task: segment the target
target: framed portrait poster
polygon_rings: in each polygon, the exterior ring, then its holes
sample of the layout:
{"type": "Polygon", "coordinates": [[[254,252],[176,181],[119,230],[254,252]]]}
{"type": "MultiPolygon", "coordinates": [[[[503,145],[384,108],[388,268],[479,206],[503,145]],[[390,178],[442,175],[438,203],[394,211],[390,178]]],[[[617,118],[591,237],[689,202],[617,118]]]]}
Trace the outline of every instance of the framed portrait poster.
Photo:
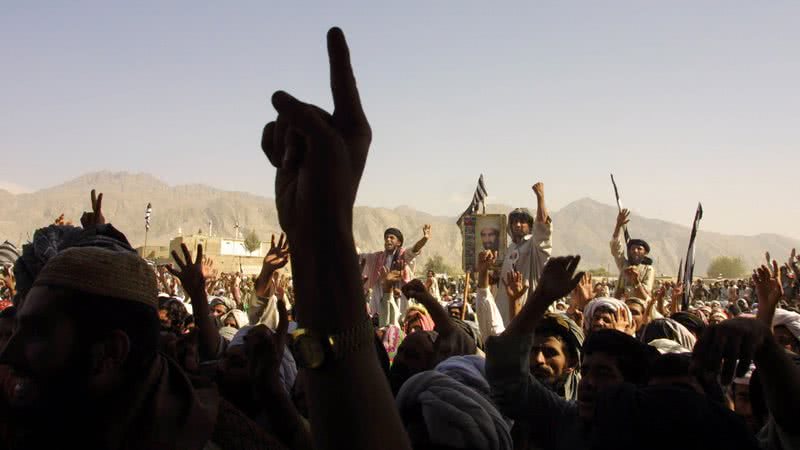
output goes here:
{"type": "Polygon", "coordinates": [[[462,223],[463,248],[462,257],[462,266],[465,272],[472,272],[476,271],[479,254],[485,250],[491,250],[496,252],[498,262],[503,260],[507,246],[507,217],[502,214],[486,214],[484,215],[472,215],[464,216],[462,223]]]}

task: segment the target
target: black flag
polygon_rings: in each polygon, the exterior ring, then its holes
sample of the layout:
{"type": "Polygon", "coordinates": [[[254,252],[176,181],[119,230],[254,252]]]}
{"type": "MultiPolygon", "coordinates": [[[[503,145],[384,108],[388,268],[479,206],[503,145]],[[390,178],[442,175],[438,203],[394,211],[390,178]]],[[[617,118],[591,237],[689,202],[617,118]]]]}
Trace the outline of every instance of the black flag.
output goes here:
{"type": "Polygon", "coordinates": [[[702,206],[699,202],[696,212],[690,237],[689,246],[687,252],[686,263],[684,269],[683,280],[684,292],[683,292],[681,309],[685,311],[688,309],[690,296],[691,292],[690,291],[692,282],[693,272],[695,264],[695,243],[700,221],[703,216],[703,210],[702,206]]]}
{"type": "Polygon", "coordinates": [[[476,214],[482,208],[485,214],[485,201],[488,194],[484,182],[483,175],[481,174],[478,181],[476,189],[471,202],[467,209],[460,216],[457,221],[457,225],[460,226],[464,216],[476,214]]]}

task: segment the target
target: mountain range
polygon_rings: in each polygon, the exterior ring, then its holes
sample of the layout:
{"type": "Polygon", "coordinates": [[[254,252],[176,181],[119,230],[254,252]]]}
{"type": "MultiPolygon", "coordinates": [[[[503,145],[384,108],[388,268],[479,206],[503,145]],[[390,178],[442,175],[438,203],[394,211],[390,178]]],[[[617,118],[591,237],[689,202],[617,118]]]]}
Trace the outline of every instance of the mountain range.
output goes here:
{"type": "MultiPolygon", "coordinates": [[[[134,246],[143,245],[145,238],[144,215],[147,203],[152,203],[151,227],[148,236],[148,245],[165,245],[180,232],[190,234],[201,230],[207,234],[210,220],[213,235],[234,236],[236,222],[245,230],[254,230],[266,242],[271,234],[280,232],[274,199],[241,192],[224,191],[205,185],[170,185],[151,175],[120,172],[97,172],[84,175],[60,185],[34,192],[16,194],[0,189],[0,200],[4,213],[0,219],[0,239],[20,244],[27,241],[35,229],[51,223],[61,214],[77,224],[83,211],[90,209],[89,191],[93,188],[104,194],[103,211],[108,221],[125,233],[134,246]]],[[[403,230],[407,245],[412,245],[421,236],[423,223],[433,225],[433,236],[426,248],[421,262],[434,255],[441,255],[446,263],[456,268],[461,266],[462,239],[454,217],[436,216],[405,206],[394,208],[356,206],[354,214],[354,238],[361,251],[381,250],[384,229],[390,226],[403,230]]],[[[583,268],[604,268],[616,273],[609,249],[609,242],[616,218],[616,207],[583,197],[556,211],[552,211],[554,255],[581,254],[583,268]]],[[[800,241],[775,234],[761,234],[753,236],[737,236],[704,231],[702,225],[697,240],[695,275],[705,274],[709,261],[720,255],[741,257],[749,268],[761,263],[765,250],[782,259],[794,247],[800,247],[800,241]]],[[[651,246],[651,253],[658,274],[675,275],[680,259],[685,257],[690,231],[688,226],[634,215],[629,226],[632,236],[644,238],[651,246]]],[[[512,207],[494,204],[488,207],[487,212],[507,213],[512,207]]],[[[320,232],[324,232],[324,224],[320,224],[320,232]]]]}

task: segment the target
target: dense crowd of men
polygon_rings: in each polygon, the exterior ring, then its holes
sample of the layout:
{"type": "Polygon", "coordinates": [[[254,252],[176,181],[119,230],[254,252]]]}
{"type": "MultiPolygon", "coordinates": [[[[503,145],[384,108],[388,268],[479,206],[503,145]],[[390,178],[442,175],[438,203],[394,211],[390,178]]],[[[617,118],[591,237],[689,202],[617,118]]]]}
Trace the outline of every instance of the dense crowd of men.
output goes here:
{"type": "Polygon", "coordinates": [[[689,293],[680,282],[657,280],[648,241],[624,237],[631,213],[621,210],[611,234],[610,251],[620,272],[617,278],[599,281],[579,270],[580,256],[560,256],[551,236],[558,232],[546,207],[543,183],[533,184],[534,213],[522,206],[508,213],[509,246],[500,259],[489,231],[471,284],[416,272],[415,262],[436,231],[426,224],[418,241],[408,246],[401,229],[386,228],[383,248],[365,254],[355,247],[352,232],[353,205],[373,135],[358,94],[343,31],[333,28],[328,33],[333,114],[277,90],[271,99],[278,116],[263,129],[261,148],[276,170],[275,195],[282,235],[273,239],[258,276],[217,272],[201,246],[171,252],[175,264],[159,266],[138,257],[124,234],[103,215],[102,194],[91,193],[91,207],[76,226],[60,222],[40,228],[20,250],[7,241],[0,248],[3,276],[0,307],[0,449],[41,448],[63,445],[94,449],[254,449],[258,448],[469,449],[599,449],[670,448],[800,449],[800,317],[796,282],[800,277],[799,258],[757,267],[751,279],[692,283],[689,293]]]}

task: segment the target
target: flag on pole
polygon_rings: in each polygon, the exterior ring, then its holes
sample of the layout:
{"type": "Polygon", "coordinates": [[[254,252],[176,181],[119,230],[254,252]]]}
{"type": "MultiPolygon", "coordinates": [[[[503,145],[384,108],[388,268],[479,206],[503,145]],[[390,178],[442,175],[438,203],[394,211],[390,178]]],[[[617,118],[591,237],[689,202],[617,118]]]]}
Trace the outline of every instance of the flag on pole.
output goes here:
{"type": "Polygon", "coordinates": [[[145,214],[145,223],[146,231],[149,231],[150,225],[150,217],[151,219],[152,208],[151,203],[148,203],[145,214]]]}
{"type": "Polygon", "coordinates": [[[695,266],[695,243],[700,221],[703,215],[703,210],[702,206],[699,202],[696,212],[690,237],[689,246],[687,252],[686,262],[684,268],[683,280],[682,280],[684,289],[681,306],[684,311],[688,309],[690,296],[691,292],[690,292],[694,268],[695,266]]]}
{"type": "Polygon", "coordinates": [[[481,174],[478,180],[476,189],[471,202],[467,209],[463,212],[457,221],[457,225],[461,225],[464,216],[476,214],[482,208],[485,214],[485,201],[488,196],[488,193],[484,181],[483,175],[481,174]]]}

